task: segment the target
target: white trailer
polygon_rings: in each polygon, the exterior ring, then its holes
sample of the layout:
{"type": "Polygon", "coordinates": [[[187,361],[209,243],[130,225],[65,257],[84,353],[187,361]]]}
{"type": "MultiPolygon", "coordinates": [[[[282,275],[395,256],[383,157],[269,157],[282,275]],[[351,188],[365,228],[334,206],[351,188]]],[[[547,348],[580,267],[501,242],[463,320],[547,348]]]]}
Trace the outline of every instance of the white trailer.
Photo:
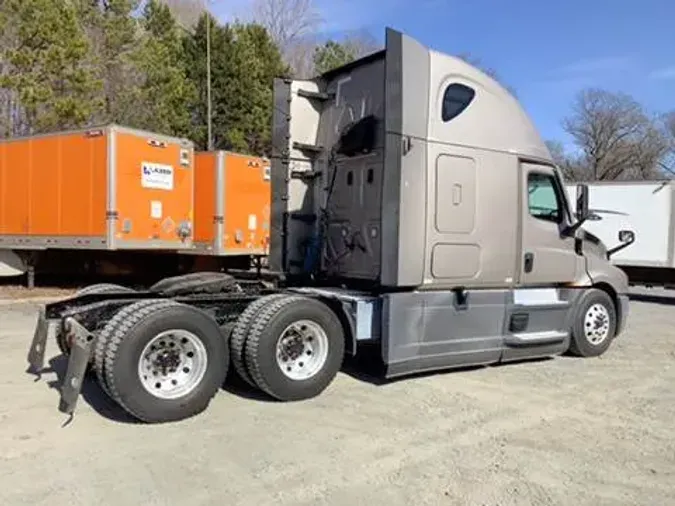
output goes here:
{"type": "MultiPolygon", "coordinates": [[[[611,256],[611,261],[627,273],[631,283],[650,286],[663,286],[675,288],[675,181],[671,180],[650,181],[593,182],[589,184],[589,206],[594,215],[582,227],[588,232],[596,236],[605,244],[616,243],[619,232],[626,229],[631,230],[635,233],[635,241],[630,247],[617,252],[611,256]]],[[[576,190],[577,183],[570,183],[565,186],[569,196],[573,201],[576,190]]]]}

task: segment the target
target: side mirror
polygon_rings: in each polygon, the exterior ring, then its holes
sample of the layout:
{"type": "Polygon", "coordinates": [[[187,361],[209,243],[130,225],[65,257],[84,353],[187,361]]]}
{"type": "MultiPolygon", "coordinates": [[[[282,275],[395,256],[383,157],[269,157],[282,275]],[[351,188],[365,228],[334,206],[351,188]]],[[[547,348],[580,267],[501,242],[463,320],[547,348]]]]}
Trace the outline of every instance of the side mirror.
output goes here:
{"type": "Polygon", "coordinates": [[[607,257],[610,258],[614,254],[624,249],[630,245],[635,241],[635,233],[631,230],[621,230],[618,234],[618,238],[621,244],[611,249],[607,253],[607,257]]]}
{"type": "Polygon", "coordinates": [[[621,243],[633,243],[635,239],[635,235],[633,231],[631,230],[621,230],[618,234],[618,238],[621,243]]]}
{"type": "Polygon", "coordinates": [[[563,234],[570,236],[574,234],[583,224],[583,223],[590,218],[589,201],[589,192],[588,185],[584,184],[577,184],[576,209],[575,216],[577,221],[566,228],[563,234]]]}
{"type": "Polygon", "coordinates": [[[584,184],[577,185],[576,206],[576,217],[578,221],[583,222],[589,218],[589,192],[588,185],[584,184]]]}

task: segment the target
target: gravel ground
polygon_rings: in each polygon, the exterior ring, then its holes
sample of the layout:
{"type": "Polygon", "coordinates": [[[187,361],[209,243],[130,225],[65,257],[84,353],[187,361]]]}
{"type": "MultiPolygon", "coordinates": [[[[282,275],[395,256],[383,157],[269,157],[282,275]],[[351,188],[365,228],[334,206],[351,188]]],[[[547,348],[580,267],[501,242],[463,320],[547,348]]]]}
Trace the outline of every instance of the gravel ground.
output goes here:
{"type": "MultiPolygon", "coordinates": [[[[73,422],[62,427],[67,418],[57,411],[58,393],[49,385],[66,366],[52,357],[53,372],[45,374],[39,383],[25,373],[25,357],[35,319],[35,304],[23,303],[0,306],[0,455],[0,504],[5,505],[214,505],[453,505],[675,505],[675,299],[634,300],[628,329],[602,359],[565,358],[421,376],[383,384],[351,372],[342,373],[322,396],[308,402],[292,404],[269,403],[244,390],[220,393],[205,413],[183,422],[159,426],[135,425],[101,394],[96,384],[87,385],[73,422]]],[[[48,357],[56,356],[56,345],[51,342],[48,357]]]]}

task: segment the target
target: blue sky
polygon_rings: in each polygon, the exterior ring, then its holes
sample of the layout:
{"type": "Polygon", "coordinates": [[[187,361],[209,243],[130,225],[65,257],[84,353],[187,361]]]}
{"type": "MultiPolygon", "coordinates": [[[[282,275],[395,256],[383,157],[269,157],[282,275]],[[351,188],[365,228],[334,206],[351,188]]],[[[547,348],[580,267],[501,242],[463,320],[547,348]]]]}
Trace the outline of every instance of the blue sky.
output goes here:
{"type": "MultiPolygon", "coordinates": [[[[437,50],[450,53],[470,53],[498,72],[502,80],[516,90],[518,97],[546,139],[568,140],[560,125],[561,119],[569,113],[572,100],[580,89],[591,86],[629,93],[651,112],[675,110],[675,0],[558,0],[317,0],[324,22],[322,29],[329,36],[352,30],[367,30],[381,40],[386,26],[400,30],[437,50]]],[[[224,21],[234,14],[246,14],[248,0],[212,0],[213,10],[224,21]]]]}

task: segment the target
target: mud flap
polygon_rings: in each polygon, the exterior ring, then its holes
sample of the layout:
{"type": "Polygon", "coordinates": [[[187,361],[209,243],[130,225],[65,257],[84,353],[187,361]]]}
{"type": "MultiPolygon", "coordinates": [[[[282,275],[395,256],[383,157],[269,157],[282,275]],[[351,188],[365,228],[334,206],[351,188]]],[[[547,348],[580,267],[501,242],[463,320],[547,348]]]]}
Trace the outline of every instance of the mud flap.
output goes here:
{"type": "Polygon", "coordinates": [[[61,397],[58,410],[71,416],[75,409],[82,386],[89,361],[93,352],[95,339],[94,335],[72,318],[68,318],[65,322],[65,327],[68,332],[74,336],[66,374],[61,389],[61,397]]]}
{"type": "Polygon", "coordinates": [[[39,311],[37,323],[29,352],[27,358],[29,365],[29,372],[35,374],[39,377],[44,367],[44,359],[50,324],[46,317],[46,312],[44,307],[40,307],[39,311]]]}

